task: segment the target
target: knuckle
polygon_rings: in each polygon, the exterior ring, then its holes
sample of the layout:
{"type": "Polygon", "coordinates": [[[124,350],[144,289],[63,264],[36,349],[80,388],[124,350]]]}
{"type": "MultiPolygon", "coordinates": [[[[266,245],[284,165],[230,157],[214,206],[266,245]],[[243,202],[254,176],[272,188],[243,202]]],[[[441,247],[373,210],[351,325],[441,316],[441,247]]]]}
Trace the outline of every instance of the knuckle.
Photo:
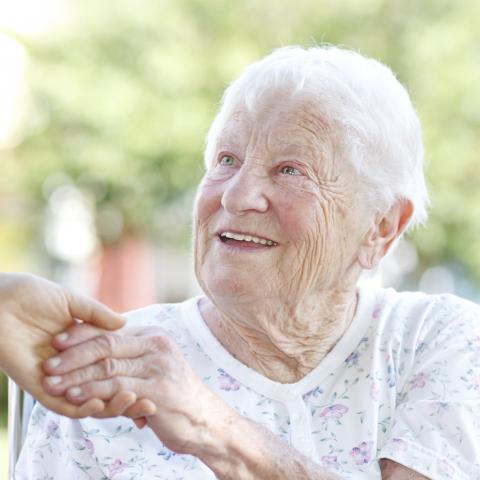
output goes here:
{"type": "Polygon", "coordinates": [[[117,342],[116,336],[112,334],[103,334],[96,337],[96,342],[101,352],[108,355],[112,355],[114,353],[117,342]]]}
{"type": "Polygon", "coordinates": [[[104,377],[108,378],[113,377],[117,374],[117,363],[115,359],[107,357],[100,362],[101,371],[102,371],[104,377]]]}
{"type": "Polygon", "coordinates": [[[172,339],[166,334],[157,334],[153,336],[152,335],[151,340],[155,348],[158,349],[166,351],[171,351],[173,348],[174,343],[172,339]]]}
{"type": "Polygon", "coordinates": [[[118,392],[126,389],[126,387],[125,383],[126,383],[122,377],[113,377],[112,380],[112,384],[113,390],[114,392],[118,392]]]}
{"type": "Polygon", "coordinates": [[[91,380],[93,376],[91,368],[87,367],[86,368],[82,368],[72,373],[71,376],[66,378],[67,381],[69,385],[75,385],[87,382],[91,380]]]}

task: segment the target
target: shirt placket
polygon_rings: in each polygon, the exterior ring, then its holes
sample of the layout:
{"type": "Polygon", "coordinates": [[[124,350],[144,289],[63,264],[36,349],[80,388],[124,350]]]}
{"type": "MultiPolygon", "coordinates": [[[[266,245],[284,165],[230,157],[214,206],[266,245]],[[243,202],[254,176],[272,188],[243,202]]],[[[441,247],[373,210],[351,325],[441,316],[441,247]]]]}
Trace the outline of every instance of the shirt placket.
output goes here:
{"type": "Polygon", "coordinates": [[[314,451],[311,430],[311,414],[302,397],[296,397],[286,402],[286,407],[289,414],[291,431],[290,434],[291,445],[301,453],[311,458],[314,451]]]}

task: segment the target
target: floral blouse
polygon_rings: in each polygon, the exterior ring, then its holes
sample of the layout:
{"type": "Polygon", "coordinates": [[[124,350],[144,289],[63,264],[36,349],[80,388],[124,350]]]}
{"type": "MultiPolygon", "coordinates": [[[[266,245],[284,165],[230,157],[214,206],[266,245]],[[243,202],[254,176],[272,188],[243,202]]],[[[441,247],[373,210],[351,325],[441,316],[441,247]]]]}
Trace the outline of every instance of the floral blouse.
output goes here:
{"type": "MultiPolygon", "coordinates": [[[[128,314],[130,325],[160,325],[176,340],[189,362],[205,384],[241,414],[269,429],[303,454],[345,479],[381,479],[378,459],[389,458],[435,480],[480,480],[480,308],[451,294],[431,296],[420,293],[398,293],[394,290],[360,288],[357,311],[352,323],[342,338],[316,368],[296,383],[282,384],[265,377],[241,363],[226,351],[205,325],[198,308],[199,296],[179,304],[154,305],[128,314]]],[[[140,430],[127,418],[71,420],[53,413],[37,404],[31,416],[28,432],[16,469],[16,478],[36,480],[134,479],[203,480],[215,479],[213,472],[196,457],[173,453],[147,428],[140,430]]]]}

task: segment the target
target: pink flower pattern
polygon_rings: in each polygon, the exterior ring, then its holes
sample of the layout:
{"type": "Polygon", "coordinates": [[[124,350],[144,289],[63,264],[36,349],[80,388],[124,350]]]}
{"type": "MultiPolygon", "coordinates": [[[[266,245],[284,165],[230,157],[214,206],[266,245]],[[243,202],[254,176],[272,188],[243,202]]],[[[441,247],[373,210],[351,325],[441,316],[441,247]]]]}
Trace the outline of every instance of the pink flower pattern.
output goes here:
{"type": "Polygon", "coordinates": [[[364,441],[357,446],[353,448],[350,453],[351,456],[354,457],[356,465],[361,465],[365,464],[369,462],[371,458],[371,448],[372,446],[370,442],[368,443],[364,441]]]}
{"type": "Polygon", "coordinates": [[[59,438],[59,427],[58,423],[52,420],[50,421],[49,421],[46,427],[46,432],[48,437],[59,438]]]}
{"type": "Polygon", "coordinates": [[[337,467],[338,465],[337,456],[333,455],[325,455],[321,457],[321,461],[322,465],[329,467],[337,467]]]}
{"type": "Polygon", "coordinates": [[[397,438],[393,437],[391,441],[392,449],[397,452],[401,451],[405,451],[407,450],[407,446],[404,440],[397,438]]]}
{"type": "Polygon", "coordinates": [[[344,405],[338,404],[333,404],[335,405],[331,405],[324,408],[319,415],[319,417],[324,419],[324,421],[328,421],[330,419],[334,419],[338,420],[342,418],[348,410],[348,409],[349,408],[344,405]]]}
{"type": "Polygon", "coordinates": [[[93,455],[95,452],[95,450],[94,445],[90,439],[86,438],[85,437],[84,442],[85,447],[89,452],[89,453],[93,455]]]}
{"type": "Polygon", "coordinates": [[[108,478],[110,479],[114,478],[114,476],[124,471],[128,466],[128,465],[123,462],[119,459],[115,459],[108,467],[108,478]]]}
{"type": "MultiPolygon", "coordinates": [[[[378,456],[386,453],[391,458],[410,458],[412,465],[427,461],[448,480],[459,478],[457,457],[462,454],[470,471],[463,472],[465,478],[480,478],[480,458],[470,459],[471,451],[464,445],[472,445],[472,435],[480,436],[480,425],[464,405],[468,402],[474,412],[479,412],[480,370],[480,334],[477,309],[474,322],[467,317],[455,322],[468,308],[438,303],[437,297],[415,296],[413,300],[391,291],[387,294],[399,299],[397,304],[376,298],[371,305],[374,319],[338,357],[336,366],[306,377],[292,387],[276,385],[273,391],[292,394],[286,401],[258,390],[230,365],[215,362],[199,339],[183,325],[179,306],[157,306],[147,308],[135,321],[165,324],[165,331],[172,332],[187,358],[207,386],[245,417],[261,424],[288,441],[294,428],[306,429],[314,448],[312,453],[324,467],[334,470],[343,478],[378,478],[378,456]],[[304,403],[305,425],[290,421],[288,401],[304,403]],[[442,428],[455,433],[455,439],[437,434],[442,428]],[[432,448],[438,460],[425,459],[425,452],[432,448]],[[427,312],[424,320],[418,312],[427,312]]],[[[150,480],[155,478],[197,480],[208,478],[195,457],[173,452],[154,440],[151,429],[138,430],[125,418],[99,420],[91,418],[73,421],[35,405],[25,446],[19,478],[32,478],[26,472],[36,469],[36,478],[44,478],[46,472],[55,480],[65,478],[137,479],[150,480]],[[64,462],[67,454],[72,461],[64,462]]],[[[196,314],[191,310],[190,319],[196,314]]]]}
{"type": "Polygon", "coordinates": [[[424,388],[427,382],[428,378],[428,377],[425,373],[421,372],[413,376],[411,380],[409,382],[411,389],[422,388],[424,388]]]}
{"type": "Polygon", "coordinates": [[[229,391],[236,391],[240,389],[241,384],[222,369],[218,369],[218,370],[220,374],[218,378],[219,382],[219,385],[222,390],[229,391]]]}

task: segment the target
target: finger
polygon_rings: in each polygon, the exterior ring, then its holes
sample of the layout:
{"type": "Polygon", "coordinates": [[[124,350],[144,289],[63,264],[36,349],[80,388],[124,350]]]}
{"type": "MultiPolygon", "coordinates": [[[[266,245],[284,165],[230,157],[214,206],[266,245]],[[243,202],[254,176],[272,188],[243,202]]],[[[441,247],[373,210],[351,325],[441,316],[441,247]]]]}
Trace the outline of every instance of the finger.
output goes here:
{"type": "Polygon", "coordinates": [[[53,396],[63,396],[66,390],[74,386],[78,386],[85,383],[98,380],[103,380],[117,376],[133,377],[146,379],[150,377],[150,355],[142,357],[124,359],[122,358],[106,358],[94,364],[83,367],[61,375],[45,377],[42,384],[45,391],[53,396]]]}
{"type": "Polygon", "coordinates": [[[130,391],[121,391],[113,396],[111,400],[107,402],[104,409],[93,416],[96,418],[109,418],[124,415],[124,412],[137,402],[137,397],[135,393],[130,391]]]}
{"type": "MultiPolygon", "coordinates": [[[[74,323],[73,325],[54,337],[52,344],[57,350],[62,351],[73,346],[91,339],[99,335],[110,332],[108,330],[92,325],[84,323],[74,323]]],[[[159,333],[159,327],[152,326],[150,327],[132,327],[124,328],[115,332],[114,334],[130,336],[134,336],[155,335],[159,333]]]]}
{"type": "Polygon", "coordinates": [[[138,429],[142,429],[146,426],[147,422],[146,418],[144,417],[140,417],[142,418],[132,419],[134,423],[137,427],[138,429]]]}
{"type": "Polygon", "coordinates": [[[53,338],[52,345],[57,350],[61,351],[94,338],[102,334],[108,333],[109,331],[93,325],[82,323],[76,323],[53,338]]]}
{"type": "Polygon", "coordinates": [[[84,403],[78,407],[78,418],[83,418],[95,415],[102,411],[105,407],[105,403],[101,400],[97,398],[91,398],[84,403]]]}
{"type": "Polygon", "coordinates": [[[106,358],[131,358],[140,356],[163,349],[172,347],[172,340],[166,335],[162,335],[139,337],[135,337],[119,335],[112,333],[106,333],[98,336],[86,342],[74,346],[47,360],[43,365],[44,371],[49,375],[61,375],[65,373],[97,362],[106,358]]]}
{"type": "Polygon", "coordinates": [[[63,398],[48,398],[41,402],[45,407],[62,415],[72,418],[82,418],[95,415],[102,411],[104,409],[105,405],[103,401],[97,398],[92,398],[80,405],[74,405],[63,398]]]}
{"type": "Polygon", "coordinates": [[[79,405],[91,398],[98,398],[102,400],[109,400],[121,391],[135,391],[141,390],[141,380],[128,377],[116,377],[105,380],[94,381],[70,388],[66,391],[65,396],[73,405],[79,405]]]}
{"type": "MultiPolygon", "coordinates": [[[[128,405],[126,402],[118,407],[118,408],[115,412],[117,417],[120,415],[134,419],[141,418],[148,416],[154,415],[156,412],[156,406],[151,400],[145,399],[141,399],[135,401],[128,405]]],[[[105,409],[105,410],[95,415],[95,418],[105,418],[111,416],[111,411],[109,408],[110,402],[105,409]]],[[[126,392],[121,392],[113,397],[114,399],[126,392]]]]}
{"type": "Polygon", "coordinates": [[[67,298],[69,302],[69,307],[71,318],[76,318],[85,322],[110,330],[114,330],[124,326],[126,321],[124,317],[110,309],[101,303],[88,297],[67,291],[67,298]]]}
{"type": "Polygon", "coordinates": [[[157,413],[157,408],[154,402],[146,398],[138,400],[130,407],[125,411],[123,415],[131,418],[136,419],[154,415],[157,413]]]}

